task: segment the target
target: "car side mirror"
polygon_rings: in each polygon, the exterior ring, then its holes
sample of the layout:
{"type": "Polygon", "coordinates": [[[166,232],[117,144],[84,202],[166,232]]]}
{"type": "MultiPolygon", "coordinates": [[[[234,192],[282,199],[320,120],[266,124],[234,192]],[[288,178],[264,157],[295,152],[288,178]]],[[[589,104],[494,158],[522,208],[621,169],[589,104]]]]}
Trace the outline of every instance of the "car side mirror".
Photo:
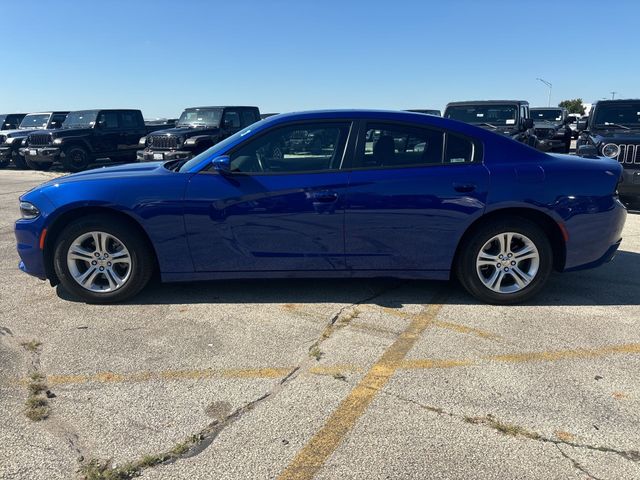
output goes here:
{"type": "Polygon", "coordinates": [[[598,152],[596,147],[592,145],[582,145],[578,147],[577,151],[577,155],[582,157],[591,158],[597,158],[598,156],[598,152]]]}
{"type": "Polygon", "coordinates": [[[576,124],[576,129],[579,131],[583,131],[587,129],[588,124],[588,120],[584,119],[585,120],[579,119],[576,124]]]}
{"type": "Polygon", "coordinates": [[[531,118],[525,118],[523,121],[523,128],[526,130],[530,129],[534,127],[534,120],[531,118]]]}
{"type": "Polygon", "coordinates": [[[214,170],[218,171],[221,174],[227,174],[231,173],[231,158],[227,155],[223,155],[214,158],[211,163],[214,170]]]}

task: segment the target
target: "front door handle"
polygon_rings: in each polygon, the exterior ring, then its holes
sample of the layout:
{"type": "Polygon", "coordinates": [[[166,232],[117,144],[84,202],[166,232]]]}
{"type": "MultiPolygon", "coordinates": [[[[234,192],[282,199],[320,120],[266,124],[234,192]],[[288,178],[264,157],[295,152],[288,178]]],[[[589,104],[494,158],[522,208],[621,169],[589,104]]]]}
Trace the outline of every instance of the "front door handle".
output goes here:
{"type": "Polygon", "coordinates": [[[312,194],[311,193],[311,198],[314,203],[332,203],[338,200],[338,193],[334,192],[317,192],[312,194]]]}
{"type": "Polygon", "coordinates": [[[453,186],[454,190],[461,193],[468,193],[472,192],[476,189],[476,185],[472,184],[471,184],[454,183],[453,186]]]}

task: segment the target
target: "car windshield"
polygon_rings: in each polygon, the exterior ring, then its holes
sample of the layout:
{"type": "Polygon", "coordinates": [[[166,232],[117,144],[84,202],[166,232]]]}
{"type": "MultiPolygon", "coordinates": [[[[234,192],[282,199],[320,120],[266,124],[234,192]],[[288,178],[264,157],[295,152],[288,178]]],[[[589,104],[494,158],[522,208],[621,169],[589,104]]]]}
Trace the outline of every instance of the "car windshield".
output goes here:
{"type": "Polygon", "coordinates": [[[511,125],[515,125],[517,118],[517,106],[509,104],[492,104],[490,105],[461,105],[449,106],[445,112],[445,117],[472,124],[511,125]]]}
{"type": "Polygon", "coordinates": [[[19,129],[45,129],[47,126],[50,118],[50,114],[27,114],[24,118],[20,124],[19,129]]]}
{"type": "Polygon", "coordinates": [[[594,125],[599,126],[605,126],[610,125],[614,127],[617,125],[621,125],[633,128],[640,128],[640,101],[639,103],[600,105],[598,105],[594,114],[594,125]]]}
{"type": "Polygon", "coordinates": [[[535,122],[544,121],[555,123],[562,122],[563,114],[562,110],[558,109],[531,109],[531,116],[535,122]]]}
{"type": "Polygon", "coordinates": [[[265,123],[265,120],[261,120],[242,130],[230,136],[201,153],[197,155],[179,167],[178,172],[186,172],[201,162],[208,157],[214,156],[218,153],[223,152],[230,146],[257,129],[265,123]]]}
{"type": "Polygon", "coordinates": [[[90,110],[88,111],[78,111],[69,113],[63,123],[62,128],[91,128],[95,123],[98,114],[98,110],[90,110]]]}
{"type": "Polygon", "coordinates": [[[216,108],[218,109],[186,109],[181,115],[177,123],[177,126],[211,126],[215,127],[219,126],[222,115],[222,109],[216,108]]]}

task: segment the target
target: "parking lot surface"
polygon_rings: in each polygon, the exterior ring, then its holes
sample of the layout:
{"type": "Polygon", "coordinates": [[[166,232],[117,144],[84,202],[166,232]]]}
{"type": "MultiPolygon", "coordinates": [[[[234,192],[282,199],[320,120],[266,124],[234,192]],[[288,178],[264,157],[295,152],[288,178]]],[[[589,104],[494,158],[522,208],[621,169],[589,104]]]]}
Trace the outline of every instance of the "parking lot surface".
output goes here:
{"type": "Polygon", "coordinates": [[[19,272],[13,230],[19,194],[57,174],[37,172],[0,171],[0,419],[0,478],[51,479],[87,478],[202,479],[306,479],[310,478],[433,479],[633,479],[640,476],[640,215],[629,214],[620,253],[612,262],[597,270],[554,275],[545,291],[531,304],[505,307],[478,304],[453,282],[378,280],[319,280],[229,281],[181,284],[154,284],[128,303],[103,306],[77,303],[62,290],[19,272]],[[43,390],[48,398],[38,421],[33,420],[32,393],[43,390]]]}

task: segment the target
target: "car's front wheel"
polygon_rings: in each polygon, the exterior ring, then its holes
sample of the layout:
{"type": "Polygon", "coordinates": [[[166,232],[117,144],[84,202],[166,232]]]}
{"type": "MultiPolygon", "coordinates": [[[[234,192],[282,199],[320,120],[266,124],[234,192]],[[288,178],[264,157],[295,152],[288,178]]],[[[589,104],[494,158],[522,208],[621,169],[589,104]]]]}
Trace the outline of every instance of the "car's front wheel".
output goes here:
{"type": "Polygon", "coordinates": [[[550,274],[553,266],[553,252],[548,238],[543,229],[533,222],[522,218],[512,217],[501,220],[493,221],[483,225],[470,235],[462,246],[457,259],[456,271],[459,281],[473,296],[484,302],[495,304],[513,304],[529,300],[542,289],[550,274]]]}
{"type": "Polygon", "coordinates": [[[128,224],[110,216],[97,215],[75,221],[68,225],[57,238],[54,251],[54,269],[64,288],[76,296],[90,303],[105,303],[122,301],[138,293],[148,282],[152,274],[154,263],[148,247],[142,237],[128,224]]]}

